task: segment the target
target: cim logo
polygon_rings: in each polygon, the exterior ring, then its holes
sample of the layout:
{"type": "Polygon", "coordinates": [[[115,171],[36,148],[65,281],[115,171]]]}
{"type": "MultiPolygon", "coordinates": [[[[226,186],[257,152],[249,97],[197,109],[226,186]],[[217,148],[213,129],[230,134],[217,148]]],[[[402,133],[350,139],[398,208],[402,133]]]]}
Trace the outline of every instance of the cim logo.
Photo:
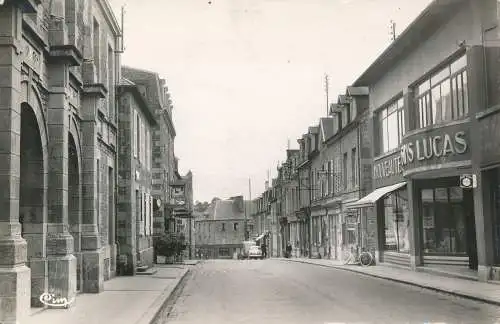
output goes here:
{"type": "Polygon", "coordinates": [[[74,302],[75,298],[73,298],[70,300],[64,297],[56,297],[55,294],[49,293],[44,293],[39,298],[42,304],[43,304],[50,307],[57,307],[66,308],[74,302]]]}

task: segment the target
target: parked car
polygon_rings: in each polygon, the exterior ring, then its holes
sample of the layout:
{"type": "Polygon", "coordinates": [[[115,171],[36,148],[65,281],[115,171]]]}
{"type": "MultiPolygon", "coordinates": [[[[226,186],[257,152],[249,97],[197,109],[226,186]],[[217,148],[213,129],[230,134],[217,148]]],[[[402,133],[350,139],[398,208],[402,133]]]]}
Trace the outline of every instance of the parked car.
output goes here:
{"type": "Polygon", "coordinates": [[[263,254],[261,248],[258,246],[251,246],[249,250],[248,257],[250,259],[263,259],[263,254]]]}

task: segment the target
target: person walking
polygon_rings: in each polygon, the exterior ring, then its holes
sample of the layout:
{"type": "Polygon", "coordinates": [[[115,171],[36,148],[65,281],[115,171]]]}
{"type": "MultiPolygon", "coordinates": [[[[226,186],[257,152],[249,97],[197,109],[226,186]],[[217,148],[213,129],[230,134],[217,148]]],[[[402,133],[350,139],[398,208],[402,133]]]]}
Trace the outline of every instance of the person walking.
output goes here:
{"type": "Polygon", "coordinates": [[[263,240],[261,247],[262,254],[263,258],[267,258],[267,248],[265,243],[263,240]]]}

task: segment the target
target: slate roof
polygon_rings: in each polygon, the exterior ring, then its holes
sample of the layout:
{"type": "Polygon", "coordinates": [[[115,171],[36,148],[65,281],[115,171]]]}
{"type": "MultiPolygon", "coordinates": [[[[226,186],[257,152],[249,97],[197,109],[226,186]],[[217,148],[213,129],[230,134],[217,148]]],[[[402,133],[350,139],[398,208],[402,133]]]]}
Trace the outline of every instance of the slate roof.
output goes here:
{"type": "Polygon", "coordinates": [[[360,87],[348,86],[346,91],[348,96],[360,96],[369,95],[369,88],[367,87],[360,87]]]}
{"type": "Polygon", "coordinates": [[[147,89],[146,99],[153,109],[156,109],[164,106],[163,99],[163,95],[160,78],[158,73],[141,69],[126,66],[122,66],[122,76],[138,85],[144,85],[147,89]]]}
{"type": "Polygon", "coordinates": [[[214,216],[214,220],[235,219],[244,219],[245,216],[244,211],[238,210],[235,200],[218,200],[215,205],[214,216]]]}
{"type": "Polygon", "coordinates": [[[320,124],[322,140],[324,141],[328,140],[332,135],[333,137],[333,130],[334,132],[333,123],[334,121],[332,117],[326,117],[324,118],[320,118],[320,124]]]}

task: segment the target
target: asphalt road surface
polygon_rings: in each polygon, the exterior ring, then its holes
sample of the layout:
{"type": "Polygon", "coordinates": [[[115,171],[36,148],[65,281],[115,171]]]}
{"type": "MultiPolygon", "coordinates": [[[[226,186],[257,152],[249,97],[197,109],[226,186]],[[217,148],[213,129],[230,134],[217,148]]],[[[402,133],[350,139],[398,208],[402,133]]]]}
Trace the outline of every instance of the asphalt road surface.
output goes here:
{"type": "Polygon", "coordinates": [[[263,324],[286,323],[315,323],[322,324],[345,323],[500,323],[500,307],[481,303],[385,280],[364,276],[346,271],[306,264],[267,259],[269,260],[208,260],[196,267],[172,309],[166,323],[185,324],[240,323],[263,324]]]}

